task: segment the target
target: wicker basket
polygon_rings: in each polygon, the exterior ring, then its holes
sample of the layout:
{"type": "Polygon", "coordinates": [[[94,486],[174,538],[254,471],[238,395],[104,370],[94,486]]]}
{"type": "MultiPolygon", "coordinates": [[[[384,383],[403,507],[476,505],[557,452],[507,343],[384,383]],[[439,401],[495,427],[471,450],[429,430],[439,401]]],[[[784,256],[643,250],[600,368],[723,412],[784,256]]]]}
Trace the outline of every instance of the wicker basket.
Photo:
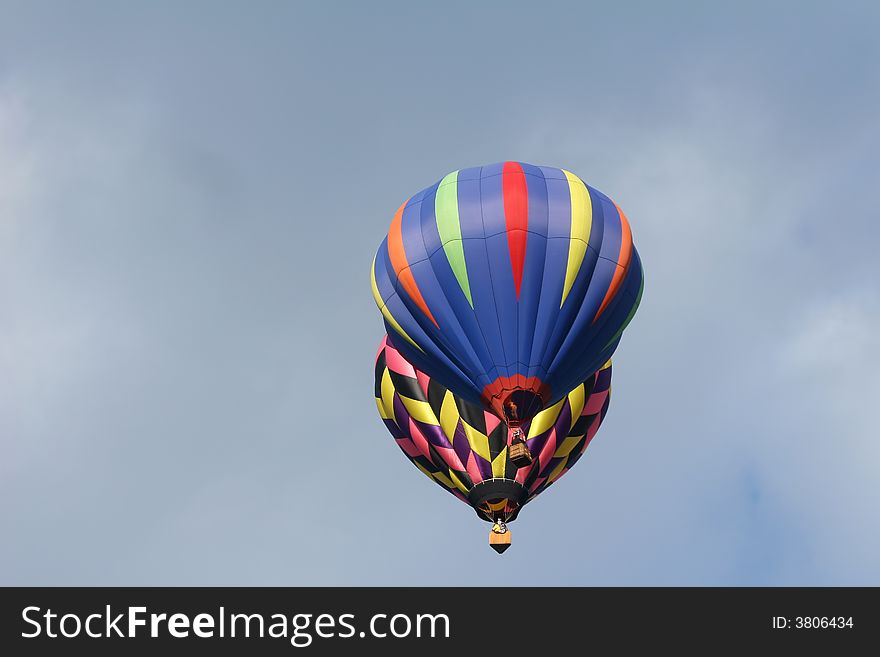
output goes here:
{"type": "Polygon", "coordinates": [[[503,533],[497,533],[493,531],[489,531],[489,544],[491,548],[500,554],[504,552],[511,544],[511,533],[509,530],[503,533]]]}
{"type": "Polygon", "coordinates": [[[509,449],[509,457],[512,463],[518,468],[526,467],[531,464],[533,460],[527,445],[522,439],[511,441],[509,449]]]}

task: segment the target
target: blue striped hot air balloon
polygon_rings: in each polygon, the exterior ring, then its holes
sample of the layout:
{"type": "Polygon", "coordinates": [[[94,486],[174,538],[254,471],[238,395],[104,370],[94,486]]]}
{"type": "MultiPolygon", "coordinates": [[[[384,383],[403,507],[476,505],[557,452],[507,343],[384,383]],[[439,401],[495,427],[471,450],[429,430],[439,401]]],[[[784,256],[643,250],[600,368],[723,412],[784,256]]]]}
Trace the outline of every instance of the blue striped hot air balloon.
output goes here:
{"type": "Polygon", "coordinates": [[[404,202],[395,213],[388,232],[377,253],[372,268],[372,289],[391,341],[405,359],[463,399],[485,405],[512,427],[524,423],[586,381],[608,361],[638,306],[642,294],[643,272],[626,216],[613,201],[566,170],[510,161],[452,172],[404,202]]]}

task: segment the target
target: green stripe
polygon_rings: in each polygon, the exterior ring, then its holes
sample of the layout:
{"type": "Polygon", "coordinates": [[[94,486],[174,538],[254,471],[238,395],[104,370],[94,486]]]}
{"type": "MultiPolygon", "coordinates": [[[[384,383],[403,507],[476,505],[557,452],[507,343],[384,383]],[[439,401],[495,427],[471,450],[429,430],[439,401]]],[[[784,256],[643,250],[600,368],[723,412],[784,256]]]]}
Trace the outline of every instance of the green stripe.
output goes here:
{"type": "Polygon", "coordinates": [[[611,339],[606,344],[603,349],[607,348],[611,344],[622,335],[623,332],[630,322],[638,309],[642,296],[644,285],[644,275],[642,269],[642,277],[636,299],[627,317],[621,326],[611,339]]]}
{"type": "Polygon", "coordinates": [[[457,185],[458,170],[445,176],[441,181],[435,197],[435,211],[436,221],[441,241],[449,263],[462,289],[472,308],[473,304],[467,273],[462,239],[458,206],[457,185]]]}

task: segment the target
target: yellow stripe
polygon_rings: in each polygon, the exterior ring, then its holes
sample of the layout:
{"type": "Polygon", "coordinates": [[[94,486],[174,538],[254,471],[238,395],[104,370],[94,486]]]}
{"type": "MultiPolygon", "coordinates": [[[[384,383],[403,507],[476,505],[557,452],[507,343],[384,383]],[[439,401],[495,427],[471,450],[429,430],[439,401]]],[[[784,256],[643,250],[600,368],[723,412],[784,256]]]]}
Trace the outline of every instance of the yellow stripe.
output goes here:
{"type": "Polygon", "coordinates": [[[528,437],[530,439],[542,434],[550,428],[556,421],[566,398],[564,398],[557,403],[539,413],[533,419],[530,426],[528,437]]]}
{"type": "Polygon", "coordinates": [[[560,462],[554,469],[547,478],[548,482],[552,482],[556,480],[562,473],[567,463],[567,459],[566,461],[560,462]]]}
{"type": "Polygon", "coordinates": [[[501,501],[494,504],[487,502],[487,505],[491,511],[502,511],[506,507],[508,503],[508,499],[504,497],[501,501]]]}
{"type": "Polygon", "coordinates": [[[568,398],[571,411],[571,424],[569,430],[573,428],[583,410],[586,399],[585,394],[585,386],[582,384],[569,393],[568,398]]]}
{"type": "Polygon", "coordinates": [[[380,386],[381,398],[383,404],[389,417],[393,419],[393,403],[394,387],[389,372],[386,368],[383,372],[380,386]]]}
{"type": "Polygon", "coordinates": [[[562,307],[574,283],[583,261],[589,240],[592,222],[592,205],[588,190],[583,182],[575,175],[567,171],[563,170],[569,184],[571,204],[571,229],[569,250],[564,287],[560,305],[562,307]]]}
{"type": "Polygon", "coordinates": [[[558,447],[554,454],[554,458],[567,457],[584,436],[582,435],[578,436],[568,436],[558,447]]]}
{"type": "Polygon", "coordinates": [[[386,321],[393,327],[396,332],[419,350],[423,351],[421,347],[406,333],[397,321],[391,314],[382,298],[377,285],[375,274],[375,264],[376,256],[374,256],[373,263],[371,269],[371,286],[374,299],[382,314],[386,321]]]}
{"type": "Polygon", "coordinates": [[[446,487],[451,489],[456,488],[455,484],[444,474],[441,472],[435,472],[432,476],[439,481],[446,487]]]}
{"type": "Polygon", "coordinates": [[[380,416],[383,420],[389,419],[393,419],[393,415],[387,411],[386,412],[385,406],[381,398],[375,398],[375,399],[380,416]]]}
{"type": "Polygon", "coordinates": [[[433,411],[428,403],[423,401],[414,400],[398,393],[398,395],[411,417],[417,421],[430,425],[437,425],[439,423],[433,411]]]}
{"type": "Polygon", "coordinates": [[[454,484],[459,490],[465,494],[469,492],[467,488],[456,475],[451,469],[449,473],[450,478],[454,484]]]}
{"type": "Polygon", "coordinates": [[[413,460],[412,463],[423,473],[428,477],[433,480],[433,476],[431,472],[430,472],[419,463],[418,462],[413,460]]]}
{"type": "Polygon", "coordinates": [[[505,447],[492,462],[492,469],[493,477],[503,478],[505,475],[505,469],[507,458],[507,447],[505,447]]]}
{"type": "Polygon", "coordinates": [[[444,397],[441,407],[440,414],[440,425],[444,434],[452,444],[459,417],[459,414],[451,392],[446,391],[444,397]]]}
{"type": "Polygon", "coordinates": [[[462,421],[462,426],[468,439],[469,444],[472,450],[487,461],[492,462],[491,453],[489,449],[488,437],[472,427],[466,422],[462,421]]]}

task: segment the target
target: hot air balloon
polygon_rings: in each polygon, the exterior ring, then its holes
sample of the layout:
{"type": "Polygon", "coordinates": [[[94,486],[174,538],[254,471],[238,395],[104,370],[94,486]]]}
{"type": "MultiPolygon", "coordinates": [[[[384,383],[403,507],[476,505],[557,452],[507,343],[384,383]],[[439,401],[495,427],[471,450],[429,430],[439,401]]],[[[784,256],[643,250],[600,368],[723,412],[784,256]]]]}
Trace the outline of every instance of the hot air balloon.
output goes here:
{"type": "Polygon", "coordinates": [[[512,161],[455,171],[405,201],[397,210],[372,265],[372,291],[394,345],[405,359],[462,400],[489,408],[513,429],[527,424],[536,414],[556,404],[596,373],[610,358],[640,302],[643,283],[642,267],[626,216],[614,202],[567,170],[512,161]]]}
{"type": "Polygon", "coordinates": [[[436,483],[475,509],[479,517],[494,524],[490,533],[490,545],[501,554],[510,544],[510,533],[506,524],[515,520],[522,507],[550,486],[575,465],[596,433],[608,410],[612,363],[607,363],[553,405],[541,411],[520,426],[531,463],[519,468],[510,457],[509,426],[483,405],[457,396],[429,374],[413,367],[386,335],[380,346],[375,365],[375,397],[379,414],[401,450],[414,465],[436,483]]]}

